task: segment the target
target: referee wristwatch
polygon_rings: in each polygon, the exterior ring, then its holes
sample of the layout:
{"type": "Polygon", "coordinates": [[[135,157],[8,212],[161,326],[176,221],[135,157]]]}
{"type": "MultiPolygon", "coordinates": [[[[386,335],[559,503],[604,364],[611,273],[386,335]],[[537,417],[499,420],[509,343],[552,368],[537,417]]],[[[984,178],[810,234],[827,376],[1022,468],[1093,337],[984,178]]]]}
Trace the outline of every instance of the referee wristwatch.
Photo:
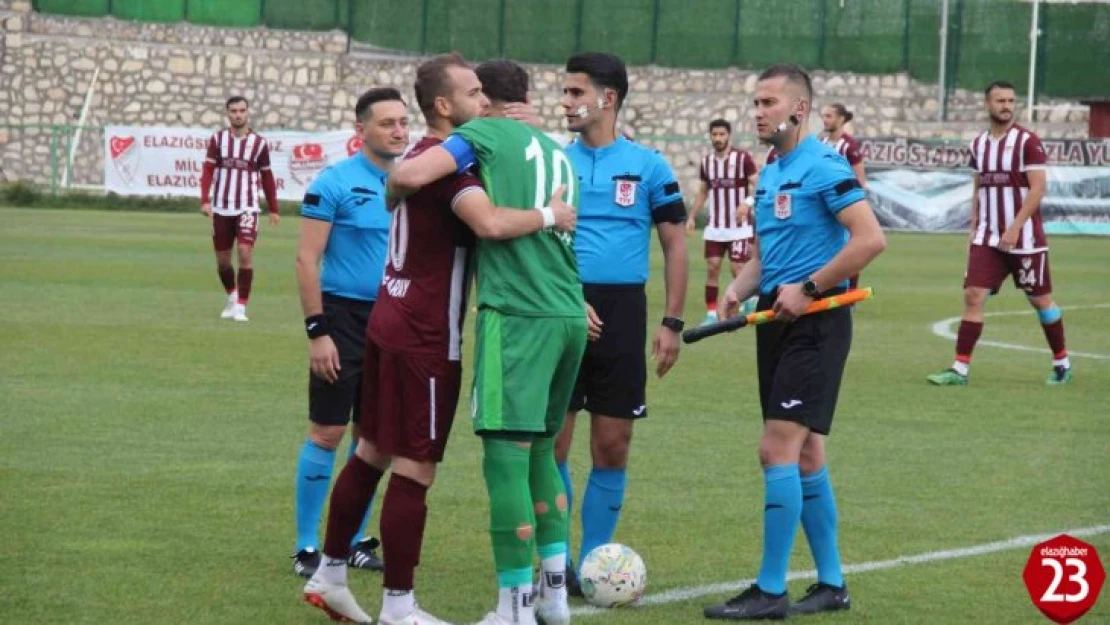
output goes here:
{"type": "Polygon", "coordinates": [[[804,295],[812,299],[818,299],[820,295],[816,282],[811,279],[802,283],[801,290],[804,295]]]}
{"type": "Polygon", "coordinates": [[[680,318],[668,316],[664,316],[660,324],[676,333],[681,333],[684,328],[684,321],[680,318]]]}

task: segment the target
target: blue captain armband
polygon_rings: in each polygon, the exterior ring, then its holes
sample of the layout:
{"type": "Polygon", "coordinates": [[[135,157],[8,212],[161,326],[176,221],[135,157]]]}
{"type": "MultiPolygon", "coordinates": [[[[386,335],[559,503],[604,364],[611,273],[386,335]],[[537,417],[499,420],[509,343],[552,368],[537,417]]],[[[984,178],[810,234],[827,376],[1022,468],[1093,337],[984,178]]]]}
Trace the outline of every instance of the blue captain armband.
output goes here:
{"type": "Polygon", "coordinates": [[[459,135],[452,134],[440,145],[451,154],[455,161],[457,169],[456,173],[460,174],[464,173],[477,163],[477,157],[472,147],[468,141],[459,135]]]}

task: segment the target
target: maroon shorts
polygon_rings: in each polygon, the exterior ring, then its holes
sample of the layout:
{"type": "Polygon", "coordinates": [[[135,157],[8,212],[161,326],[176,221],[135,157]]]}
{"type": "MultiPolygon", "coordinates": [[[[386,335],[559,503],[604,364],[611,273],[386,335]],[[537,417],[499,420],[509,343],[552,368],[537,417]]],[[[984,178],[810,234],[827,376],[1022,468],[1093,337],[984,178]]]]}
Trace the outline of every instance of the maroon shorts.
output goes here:
{"type": "Polygon", "coordinates": [[[1012,276],[1015,287],[1023,291],[1029,296],[1041,296],[1051,294],[1052,290],[1047,251],[1024,254],[1002,252],[992,247],[980,245],[972,245],[969,254],[968,264],[963,287],[975,287],[987,289],[996,294],[1007,276],[1012,276]]]}
{"type": "Polygon", "coordinates": [[[708,240],[704,241],[704,257],[707,259],[724,257],[727,253],[731,262],[744,263],[750,260],[752,244],[750,239],[743,239],[729,242],[717,241],[712,241],[708,240]]]}
{"type": "Polygon", "coordinates": [[[382,348],[372,340],[367,340],[364,361],[361,397],[362,404],[358,428],[359,435],[373,443],[378,451],[386,455],[418,461],[438,462],[443,459],[447,440],[452,426],[461,386],[461,364],[441,357],[396,353],[382,348]]]}
{"type": "Polygon", "coordinates": [[[217,251],[226,251],[231,249],[238,238],[239,244],[253,246],[257,238],[260,212],[246,212],[235,216],[228,216],[213,214],[212,219],[212,235],[214,246],[217,251]]]}

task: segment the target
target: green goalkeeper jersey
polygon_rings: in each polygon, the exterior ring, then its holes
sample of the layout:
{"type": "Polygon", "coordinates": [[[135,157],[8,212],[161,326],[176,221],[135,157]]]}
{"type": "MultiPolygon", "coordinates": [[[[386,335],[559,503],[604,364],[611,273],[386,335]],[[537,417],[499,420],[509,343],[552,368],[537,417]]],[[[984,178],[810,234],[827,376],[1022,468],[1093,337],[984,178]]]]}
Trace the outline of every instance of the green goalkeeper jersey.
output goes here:
{"type": "MultiPolygon", "coordinates": [[[[573,235],[549,228],[529,235],[509,240],[480,240],[477,247],[477,276],[478,306],[489,308],[511,315],[542,317],[581,317],[584,313],[584,301],[574,248],[573,235]]],[[[545,207],[555,188],[565,184],[564,202],[578,205],[578,181],[570,161],[560,146],[542,132],[515,120],[499,118],[478,118],[456,129],[455,134],[469,144],[477,161],[480,178],[493,204],[499,207],[527,210],[545,207]]]]}

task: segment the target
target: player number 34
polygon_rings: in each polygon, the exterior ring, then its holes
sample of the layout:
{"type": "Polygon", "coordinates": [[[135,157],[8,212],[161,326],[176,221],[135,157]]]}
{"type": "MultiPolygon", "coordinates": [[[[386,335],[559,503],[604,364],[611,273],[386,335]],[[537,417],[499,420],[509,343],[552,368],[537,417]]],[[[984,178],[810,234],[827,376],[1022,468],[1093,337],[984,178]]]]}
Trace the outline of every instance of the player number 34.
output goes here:
{"type": "Polygon", "coordinates": [[[1086,599],[1091,589],[1086,579],[1087,571],[1086,563],[1077,558],[1067,558],[1062,565],[1059,559],[1051,558],[1042,558],[1041,565],[1053,569],[1054,575],[1052,581],[1041,598],[1041,602],[1054,603],[1077,603],[1086,599]],[[1065,574],[1065,568],[1074,567],[1075,573],[1068,576],[1068,580],[1077,584],[1081,588],[1078,593],[1070,595],[1058,593],[1059,588],[1065,574]]]}

